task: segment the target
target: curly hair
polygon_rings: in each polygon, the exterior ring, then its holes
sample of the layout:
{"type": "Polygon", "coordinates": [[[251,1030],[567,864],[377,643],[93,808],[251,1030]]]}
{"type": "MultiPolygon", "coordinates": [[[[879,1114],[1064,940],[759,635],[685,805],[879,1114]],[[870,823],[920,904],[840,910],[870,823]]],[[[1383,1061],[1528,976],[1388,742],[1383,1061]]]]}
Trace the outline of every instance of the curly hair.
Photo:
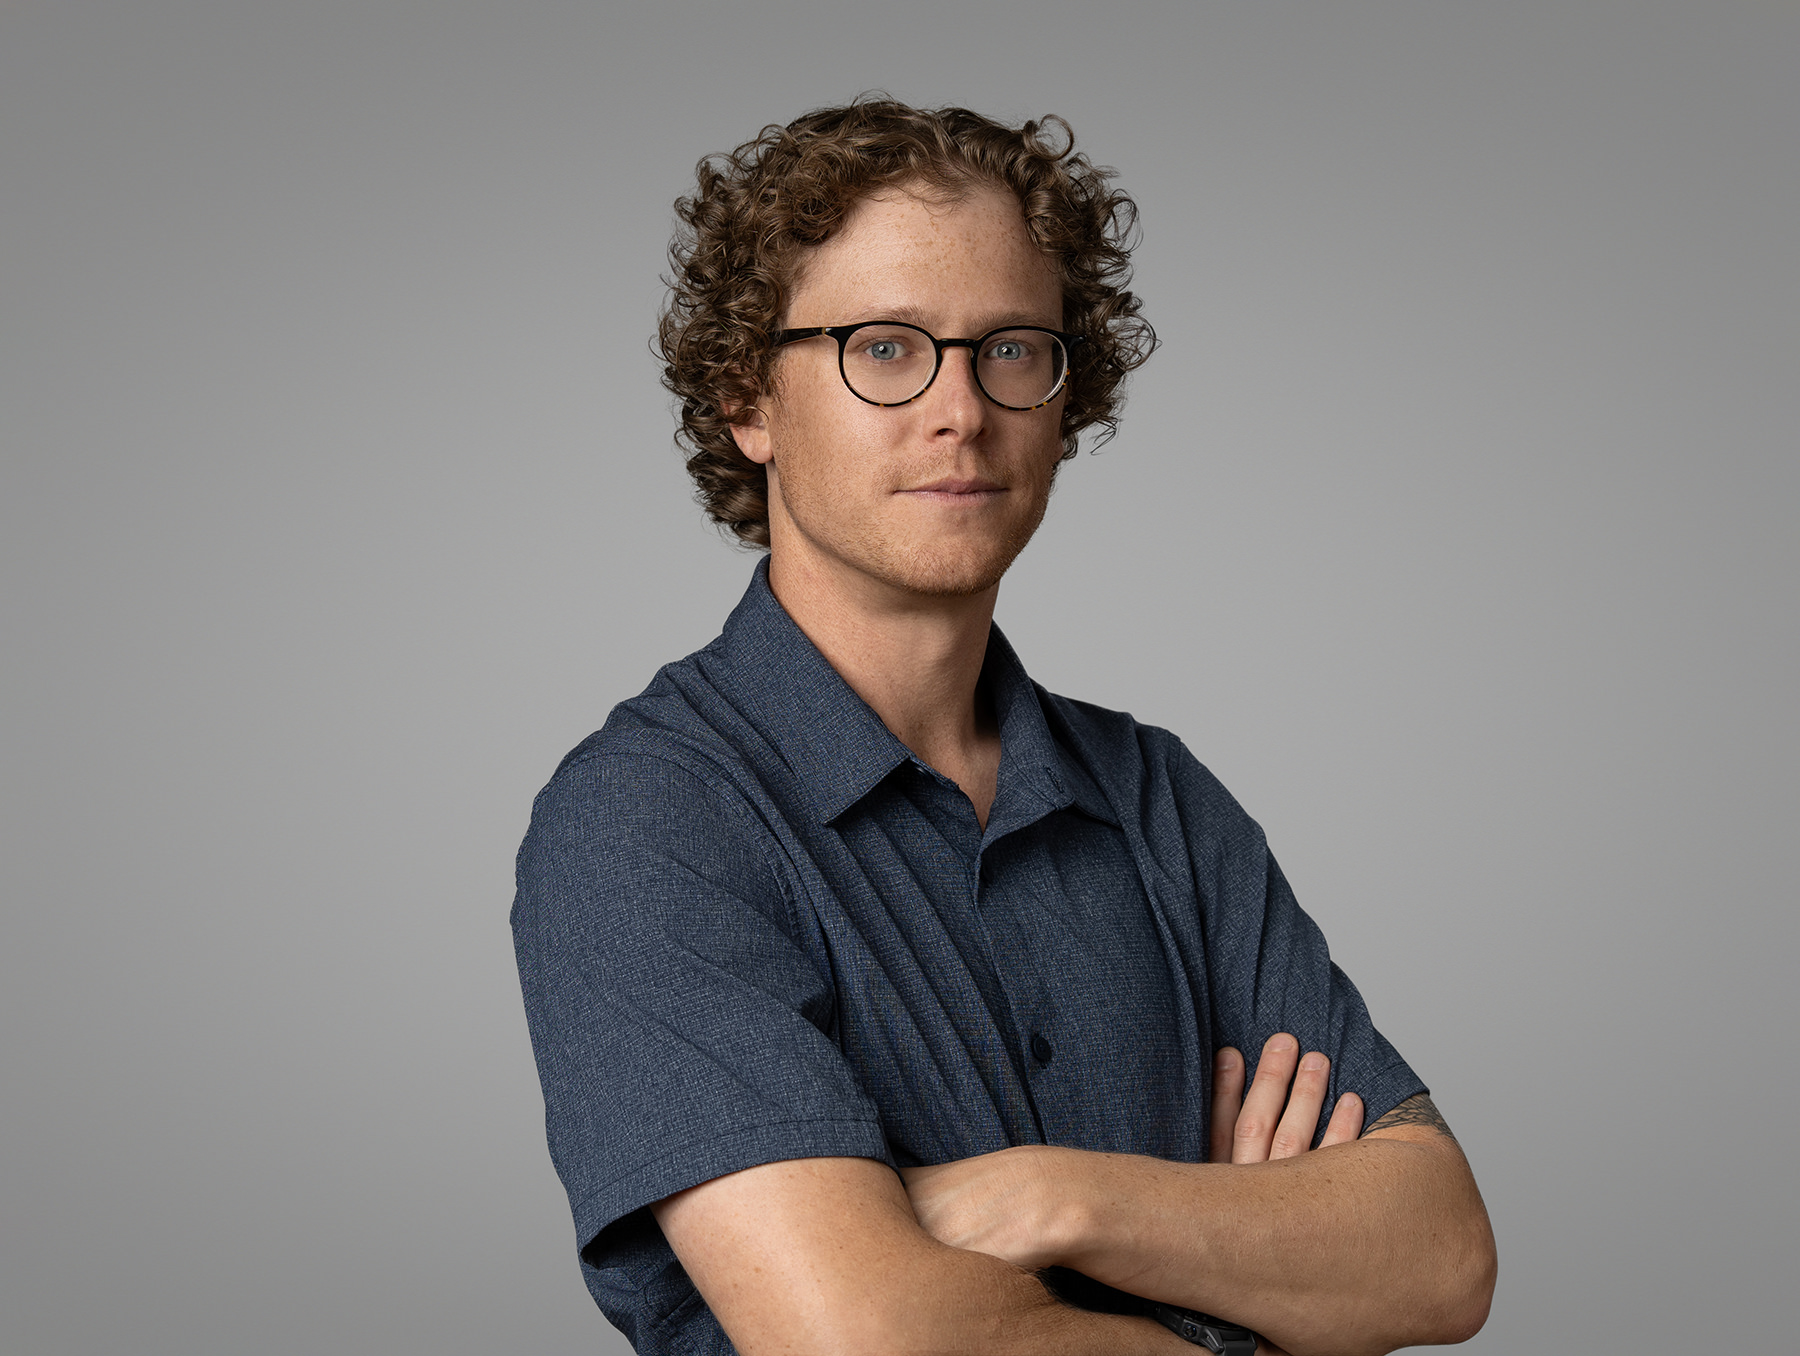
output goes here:
{"type": "Polygon", "coordinates": [[[1076,153],[1069,124],[1054,115],[1012,128],[960,107],[923,111],[880,96],[866,96],[846,106],[814,110],[786,126],[766,126],[756,139],[697,164],[697,192],[675,204],[681,224],[670,248],[670,296],[659,326],[656,349],[665,364],[662,381],[681,403],[679,441],[691,449],[686,464],[706,513],[748,545],[769,544],[767,469],[742,455],[731,432],[771,381],[775,334],[806,251],[827,242],[857,204],[887,188],[922,183],[952,200],[976,185],[992,185],[1017,196],[1028,232],[1061,274],[1066,329],[1085,338],[1071,353],[1070,382],[1060,424],[1065,459],[1074,456],[1081,431],[1099,425],[1103,443],[1115,432],[1125,375],[1147,359],[1157,340],[1128,284],[1137,210],[1130,197],[1108,186],[1115,173],[1076,153]]]}

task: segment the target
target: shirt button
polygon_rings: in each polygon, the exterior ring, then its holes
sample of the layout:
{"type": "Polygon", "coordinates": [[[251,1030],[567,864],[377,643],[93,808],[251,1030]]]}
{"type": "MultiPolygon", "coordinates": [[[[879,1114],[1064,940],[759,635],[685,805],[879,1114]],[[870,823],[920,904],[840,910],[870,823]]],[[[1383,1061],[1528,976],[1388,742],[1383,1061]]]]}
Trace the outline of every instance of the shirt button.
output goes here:
{"type": "Polygon", "coordinates": [[[1048,1039],[1040,1033],[1033,1033],[1030,1040],[1030,1048],[1035,1059],[1042,1064],[1047,1064],[1052,1060],[1054,1053],[1054,1048],[1048,1039]]]}

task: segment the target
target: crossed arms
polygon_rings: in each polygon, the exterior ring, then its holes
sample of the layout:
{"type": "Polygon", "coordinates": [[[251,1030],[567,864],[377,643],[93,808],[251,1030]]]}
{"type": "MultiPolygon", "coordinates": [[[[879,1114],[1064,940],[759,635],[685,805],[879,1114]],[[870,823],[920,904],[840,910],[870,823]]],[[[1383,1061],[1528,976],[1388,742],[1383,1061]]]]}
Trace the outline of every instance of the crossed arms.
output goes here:
{"type": "Polygon", "coordinates": [[[1033,1272],[1064,1265],[1133,1294],[1222,1315],[1265,1335],[1261,1350],[1298,1356],[1361,1356],[1407,1345],[1464,1341],[1484,1322],[1496,1272],[1491,1230],[1468,1164],[1427,1096],[1408,1099],[1358,1137],[1364,1108],[1353,1093],[1341,1096],[1318,1150],[1308,1151],[1325,1096],[1329,1067],[1322,1053],[1301,1057],[1295,1038],[1278,1034],[1267,1043],[1248,1091],[1238,1051],[1218,1052],[1209,1164],[1191,1164],[1046,1146],[1025,1146],[901,1174],[869,1158],[818,1158],[772,1163],[715,1179],[657,1202],[654,1215],[698,1289],[742,1355],[919,1352],[1117,1356],[1197,1350],[1149,1319],[1076,1310],[1052,1298],[1033,1272]]]}

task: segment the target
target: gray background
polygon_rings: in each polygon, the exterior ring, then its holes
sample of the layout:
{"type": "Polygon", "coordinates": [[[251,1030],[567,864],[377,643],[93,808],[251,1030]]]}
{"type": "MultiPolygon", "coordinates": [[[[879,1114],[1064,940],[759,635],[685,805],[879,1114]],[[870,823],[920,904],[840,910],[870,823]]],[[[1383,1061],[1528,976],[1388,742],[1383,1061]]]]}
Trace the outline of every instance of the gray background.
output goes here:
{"type": "Polygon", "coordinates": [[[512,858],[535,788],[614,703],[714,633],[751,569],[691,508],[647,346],[674,199],[698,156],[865,87],[1017,117],[1060,111],[1143,206],[1139,283],[1166,345],[1136,380],[1122,437],[1067,467],[1048,522],[1003,591],[999,617],[1042,682],[1176,729],[1255,814],[1384,1028],[1430,1082],[1477,1168],[1501,1240],[1502,1282],[1478,1350],[1770,1350],[1790,1345],[1798,1202],[1793,1166],[1796,753],[1797,18],[1792,3],[661,5],[653,11],[574,3],[10,3],[0,10],[6,768],[0,1347],[9,1353],[623,1352],[578,1282],[565,1206],[549,1166],[506,928],[512,858]]]}

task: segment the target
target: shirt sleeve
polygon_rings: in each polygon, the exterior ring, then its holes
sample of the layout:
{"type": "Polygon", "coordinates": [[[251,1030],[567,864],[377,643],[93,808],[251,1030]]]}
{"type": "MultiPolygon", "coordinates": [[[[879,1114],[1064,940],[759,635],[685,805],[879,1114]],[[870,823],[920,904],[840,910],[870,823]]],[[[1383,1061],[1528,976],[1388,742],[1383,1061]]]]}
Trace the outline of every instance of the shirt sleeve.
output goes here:
{"type": "Polygon", "coordinates": [[[1215,1049],[1230,1045],[1242,1051],[1252,1072],[1264,1043],[1278,1031],[1295,1034],[1303,1051],[1320,1050],[1331,1059],[1327,1098],[1314,1139],[1316,1144],[1342,1091],[1357,1092],[1365,1104],[1365,1127],[1409,1097],[1428,1089],[1376,1027],[1356,986],[1331,958],[1324,934],[1299,904],[1266,843],[1263,831],[1216,779],[1183,747],[1179,747],[1173,770],[1177,804],[1198,889],[1215,1049]]]}
{"type": "Polygon", "coordinates": [[[603,1266],[609,1226],[669,1194],[728,1173],[768,1162],[815,1156],[863,1156],[891,1162],[877,1113],[831,1037],[836,1005],[830,980],[795,941],[774,838],[730,787],[659,756],[602,753],[570,759],[539,796],[519,857],[513,932],[528,1022],[544,1096],[550,1154],[569,1197],[584,1258],[603,1266]]]}

